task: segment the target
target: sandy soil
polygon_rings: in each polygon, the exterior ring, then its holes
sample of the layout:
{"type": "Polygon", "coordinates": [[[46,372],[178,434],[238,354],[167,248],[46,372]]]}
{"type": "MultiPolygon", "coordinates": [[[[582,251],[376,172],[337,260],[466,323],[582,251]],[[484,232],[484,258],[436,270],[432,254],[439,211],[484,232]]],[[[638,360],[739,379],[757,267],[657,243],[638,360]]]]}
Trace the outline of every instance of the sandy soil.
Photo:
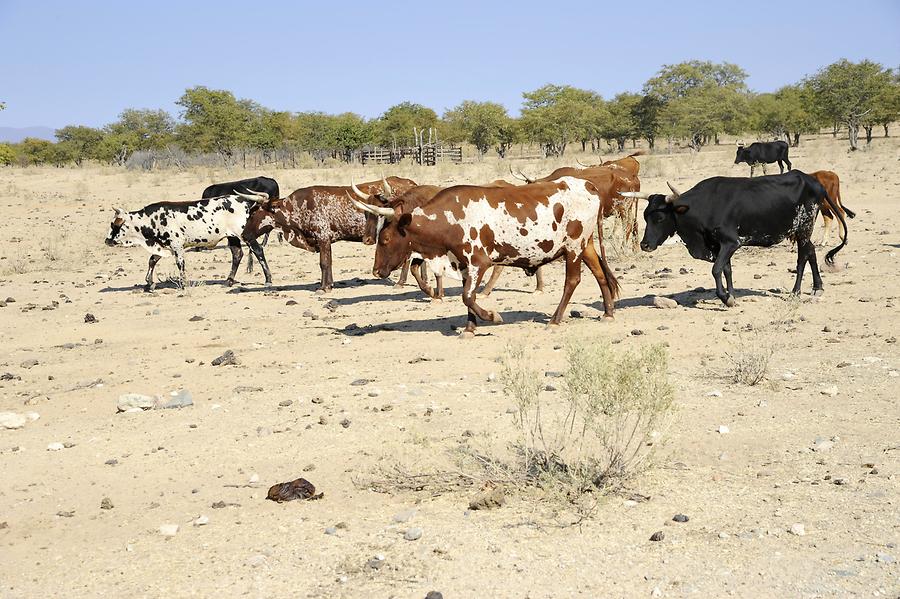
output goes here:
{"type": "MultiPolygon", "coordinates": [[[[358,244],[337,244],[334,293],[317,296],[318,256],[275,243],[266,249],[277,288],[263,290],[261,274],[244,275],[242,288],[224,288],[228,250],[188,254],[188,271],[198,286],[141,293],[147,258],[144,252],[103,247],[113,204],[133,210],[153,201],[194,197],[209,181],[238,178],[243,172],[135,173],[109,168],[0,170],[0,298],[16,299],[0,309],[0,372],[15,376],[0,382],[0,410],[41,415],[18,430],[0,430],[0,597],[195,596],[423,597],[431,589],[448,597],[798,597],[899,596],[900,576],[900,409],[898,405],[900,308],[898,139],[876,139],[874,150],[848,155],[843,142],[824,137],[791,151],[797,169],[833,169],[842,176],[844,202],[858,212],[836,271],[824,271],[825,295],[820,301],[789,302],[796,256],[791,246],[740,251],[733,262],[740,303],[728,311],[714,298],[709,265],[690,259],[682,245],[665,246],[652,255],[612,254],[623,288],[615,322],[600,322],[600,292],[587,272],[569,307],[581,313],[555,332],[544,327],[560,296],[562,265],[548,268],[548,294],[530,295],[533,280],[510,270],[484,305],[501,309],[504,325],[482,325],[474,341],[454,338],[465,319],[457,283],[442,304],[429,303],[413,285],[400,290],[370,278],[372,249],[358,244]],[[412,473],[454,468],[453,449],[467,443],[509,444],[516,437],[508,398],[492,375],[507,345],[527,346],[542,372],[564,369],[562,344],[572,336],[601,336],[630,348],[661,341],[669,345],[678,413],[652,469],[629,483],[629,490],[651,498],[637,503],[613,494],[579,527],[558,503],[530,494],[514,495],[502,509],[471,512],[466,507],[475,490],[377,493],[366,486],[379,469],[398,465],[412,473]],[[732,351],[749,326],[768,331],[765,341],[777,344],[767,382],[750,388],[724,378],[732,351]],[[189,389],[196,405],[182,409],[116,414],[121,393],[165,394],[189,389]],[[326,494],[321,501],[277,504],[264,499],[269,485],[303,476],[326,494]],[[653,294],[674,297],[682,306],[668,311],[651,306],[653,294]],[[209,363],[230,348],[241,364],[215,367],[209,363]],[[174,538],[159,533],[164,524],[180,525],[174,538]],[[409,527],[422,528],[420,540],[403,539],[409,527]],[[395,522],[395,514],[416,510],[408,522],[395,522]],[[769,324],[788,312],[792,318],[775,329],[769,324]],[[804,537],[788,533],[797,522],[805,527],[804,537]],[[377,569],[366,564],[375,554],[385,558],[377,569]],[[811,450],[818,436],[834,445],[811,450]],[[671,522],[677,512],[691,517],[687,523],[671,522]],[[648,540],[661,529],[664,541],[648,540]]],[[[731,168],[732,145],[699,154],[644,157],[643,190],[662,190],[667,178],[684,189],[714,174],[746,174],[747,168],[731,168]]],[[[506,164],[396,168],[422,183],[479,182],[502,176],[506,164]]],[[[340,183],[379,174],[358,168],[273,172],[285,191],[313,182],[340,183]]],[[[543,173],[557,162],[525,164],[526,172],[543,173]]],[[[167,258],[159,270],[176,272],[167,258]]]]}

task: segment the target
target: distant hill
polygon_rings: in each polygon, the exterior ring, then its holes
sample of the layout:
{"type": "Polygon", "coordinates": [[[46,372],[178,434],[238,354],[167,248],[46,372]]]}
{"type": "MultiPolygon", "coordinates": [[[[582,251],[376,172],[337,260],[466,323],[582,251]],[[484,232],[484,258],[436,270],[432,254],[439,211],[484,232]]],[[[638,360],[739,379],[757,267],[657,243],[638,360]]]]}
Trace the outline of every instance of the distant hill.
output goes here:
{"type": "Polygon", "coordinates": [[[16,143],[21,141],[27,137],[32,137],[55,141],[54,133],[55,129],[49,127],[39,126],[16,128],[18,127],[4,127],[0,126],[0,142],[7,142],[16,143]]]}

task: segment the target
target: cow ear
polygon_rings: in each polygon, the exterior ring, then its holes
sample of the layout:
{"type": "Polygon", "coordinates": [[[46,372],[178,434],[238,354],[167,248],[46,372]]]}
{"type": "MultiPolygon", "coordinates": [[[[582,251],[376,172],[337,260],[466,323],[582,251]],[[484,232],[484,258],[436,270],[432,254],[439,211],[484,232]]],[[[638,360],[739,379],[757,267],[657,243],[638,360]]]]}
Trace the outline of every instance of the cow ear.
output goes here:
{"type": "Polygon", "coordinates": [[[406,234],[405,228],[409,226],[412,220],[411,214],[405,213],[399,217],[398,222],[398,232],[402,235],[406,234]]]}
{"type": "Polygon", "coordinates": [[[680,204],[682,205],[676,205],[674,208],[675,213],[681,215],[685,214],[689,209],[689,205],[680,204]]]}
{"type": "Polygon", "coordinates": [[[588,192],[595,194],[600,195],[600,193],[596,186],[590,181],[585,181],[585,187],[588,192]]]}

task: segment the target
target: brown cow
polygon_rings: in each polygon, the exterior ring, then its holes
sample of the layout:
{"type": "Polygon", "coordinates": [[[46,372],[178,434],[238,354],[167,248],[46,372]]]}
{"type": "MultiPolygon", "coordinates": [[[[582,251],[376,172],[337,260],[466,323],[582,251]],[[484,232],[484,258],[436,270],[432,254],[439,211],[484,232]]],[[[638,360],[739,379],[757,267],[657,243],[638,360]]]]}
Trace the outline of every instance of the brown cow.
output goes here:
{"type": "MultiPolygon", "coordinates": [[[[317,185],[296,190],[286,198],[266,201],[251,216],[244,231],[244,238],[255,238],[277,227],[282,231],[286,240],[293,246],[320,253],[321,283],[318,292],[329,292],[333,287],[331,244],[338,241],[355,241],[372,245],[376,239],[365,235],[365,218],[351,203],[352,189],[348,186],[329,186],[317,185]]],[[[362,183],[358,187],[368,193],[401,193],[416,185],[413,180],[396,177],[390,177],[377,181],[362,183]]]]}
{"type": "MultiPolygon", "coordinates": [[[[850,218],[855,218],[856,214],[851,210],[842,204],[840,193],[840,181],[838,175],[831,171],[824,170],[811,173],[809,174],[819,181],[825,189],[830,199],[832,199],[838,211],[850,218]]],[[[827,239],[833,222],[834,214],[831,209],[824,200],[820,202],[820,211],[824,221],[820,240],[817,245],[822,246],[826,245],[827,239]]],[[[844,242],[844,237],[839,227],[839,238],[844,242]]]]}
{"type": "Polygon", "coordinates": [[[562,257],[566,258],[566,280],[560,304],[550,321],[551,326],[560,324],[572,294],[580,281],[582,260],[587,263],[601,288],[606,318],[612,318],[618,284],[609,266],[597,253],[593,244],[593,231],[601,205],[600,194],[591,182],[571,177],[563,177],[559,181],[516,187],[454,186],[441,191],[426,205],[405,213],[399,206],[391,210],[351,200],[358,209],[387,217],[378,237],[373,274],[384,279],[402,263],[410,252],[416,252],[434,262],[446,256],[447,269],[457,270],[463,278],[463,300],[468,310],[468,322],[462,337],[474,336],[476,319],[502,323],[500,315],[477,306],[475,292],[487,269],[496,264],[520,267],[532,274],[540,266],[562,257]]]}

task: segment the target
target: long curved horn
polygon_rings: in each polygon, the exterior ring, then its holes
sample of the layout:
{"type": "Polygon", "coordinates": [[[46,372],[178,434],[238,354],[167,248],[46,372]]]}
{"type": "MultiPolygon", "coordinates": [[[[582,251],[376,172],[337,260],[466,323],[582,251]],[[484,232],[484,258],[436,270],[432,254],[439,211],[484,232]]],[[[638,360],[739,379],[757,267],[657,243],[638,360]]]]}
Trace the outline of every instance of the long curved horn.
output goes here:
{"type": "Polygon", "coordinates": [[[370,199],[372,195],[363,193],[351,180],[351,188],[354,193],[361,199],[366,201],[370,199]]]}
{"type": "Polygon", "coordinates": [[[676,198],[680,196],[681,194],[671,183],[667,181],[667,185],[673,193],[676,198]]]}
{"type": "Polygon", "coordinates": [[[388,220],[394,217],[395,213],[393,209],[366,204],[359,201],[352,197],[350,199],[351,203],[359,210],[383,217],[388,220]]]}
{"type": "Polygon", "coordinates": [[[576,157],[576,161],[581,167],[586,168],[590,168],[590,166],[581,162],[579,158],[578,160],[576,157]]]}
{"type": "Polygon", "coordinates": [[[625,191],[627,192],[619,192],[619,195],[623,197],[639,199],[645,199],[643,200],[649,199],[651,194],[644,192],[631,192],[625,191]]]}
{"type": "Polygon", "coordinates": [[[520,170],[518,172],[522,179],[523,180],[530,184],[535,183],[535,179],[530,178],[526,175],[520,170]]]}
{"type": "Polygon", "coordinates": [[[382,176],[383,191],[384,195],[389,197],[393,196],[393,191],[383,173],[382,176]]]}
{"type": "Polygon", "coordinates": [[[518,175],[514,172],[511,165],[509,165],[509,171],[511,175],[515,178],[519,180],[526,181],[527,183],[527,179],[523,179],[518,175]]]}
{"type": "Polygon", "coordinates": [[[243,193],[237,190],[234,190],[236,195],[245,199],[251,200],[260,203],[262,203],[268,200],[268,194],[263,194],[255,192],[251,193],[243,193]]]}
{"type": "Polygon", "coordinates": [[[666,195],[666,202],[671,203],[680,197],[681,193],[669,182],[667,181],[668,186],[673,193],[666,195]]]}

